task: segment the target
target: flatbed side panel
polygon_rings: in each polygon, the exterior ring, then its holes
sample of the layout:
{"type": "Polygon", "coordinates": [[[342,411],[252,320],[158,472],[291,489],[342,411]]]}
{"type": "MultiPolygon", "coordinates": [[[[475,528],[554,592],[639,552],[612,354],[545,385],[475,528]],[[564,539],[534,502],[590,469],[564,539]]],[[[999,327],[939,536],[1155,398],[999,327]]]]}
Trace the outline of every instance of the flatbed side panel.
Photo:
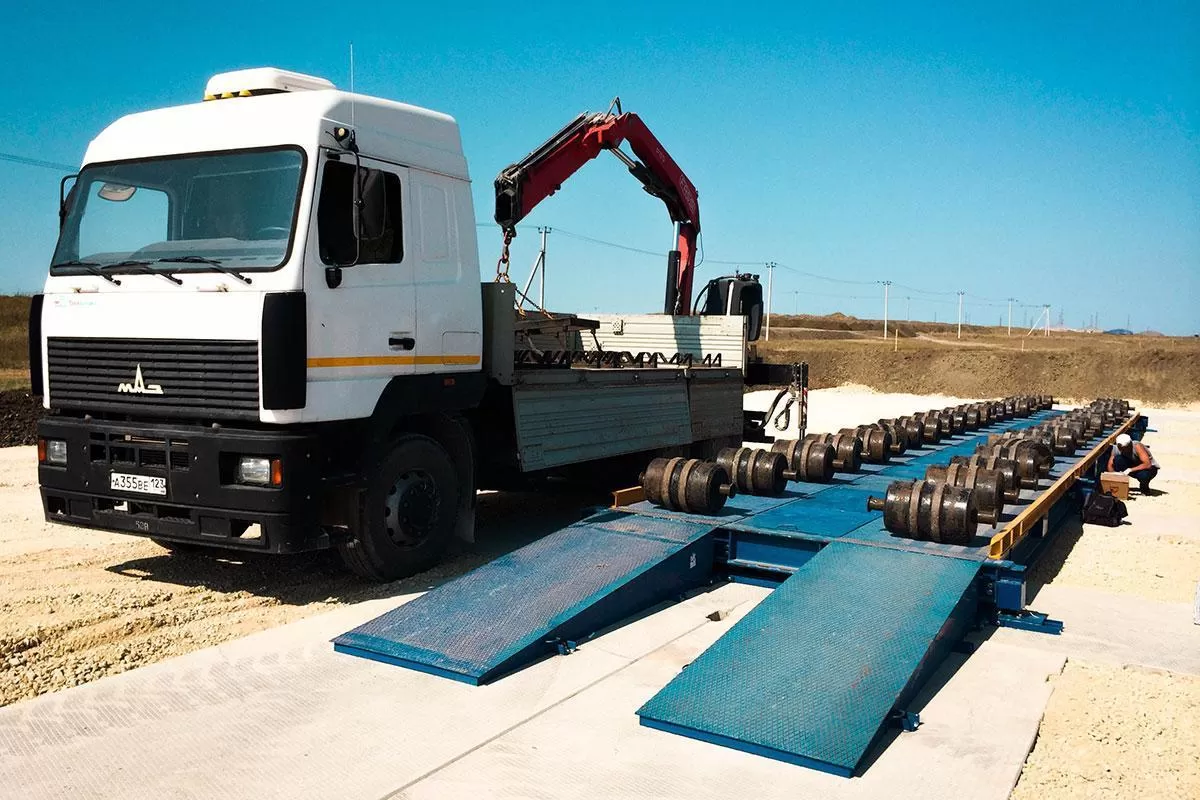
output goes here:
{"type": "Polygon", "coordinates": [[[721,372],[706,371],[692,372],[693,376],[689,383],[689,393],[692,440],[697,442],[721,437],[736,436],[740,438],[743,432],[743,403],[744,385],[740,371],[733,370],[721,372]]]}
{"type": "Polygon", "coordinates": [[[519,458],[523,471],[537,470],[663,448],[689,444],[692,440],[687,381],[675,370],[663,370],[661,375],[638,376],[643,370],[570,370],[559,370],[552,380],[534,382],[522,375],[522,383],[513,387],[513,401],[519,458]]]}
{"type": "Polygon", "coordinates": [[[974,614],[974,582],[980,566],[977,562],[836,542],[824,548],[637,711],[644,725],[848,776],[854,773],[884,728],[892,711],[901,707],[959,637],[974,614]]]}

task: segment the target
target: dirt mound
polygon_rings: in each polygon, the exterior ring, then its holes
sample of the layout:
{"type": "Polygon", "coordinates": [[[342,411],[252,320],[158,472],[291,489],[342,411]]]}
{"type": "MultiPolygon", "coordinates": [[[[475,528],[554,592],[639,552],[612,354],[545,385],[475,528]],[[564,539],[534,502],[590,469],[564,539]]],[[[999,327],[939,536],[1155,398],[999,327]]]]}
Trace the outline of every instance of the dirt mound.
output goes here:
{"type": "Polygon", "coordinates": [[[34,444],[36,436],[36,424],[42,413],[41,401],[22,391],[0,391],[0,447],[34,444]]]}
{"type": "Polygon", "coordinates": [[[760,352],[771,360],[808,361],[811,388],[824,388],[853,383],[868,386],[878,391],[923,394],[947,394],[960,397],[988,397],[1020,392],[1049,393],[1064,400],[1114,396],[1151,404],[1185,404],[1200,401],[1200,343],[1178,338],[1104,337],[1051,338],[1028,343],[1024,351],[999,338],[979,337],[968,340],[921,338],[900,341],[898,349],[880,340],[793,339],[773,337],[772,343],[760,344],[760,352]]]}
{"type": "MultiPolygon", "coordinates": [[[[815,331],[819,330],[853,332],[882,336],[883,324],[881,320],[861,319],[839,313],[822,316],[800,315],[772,315],[772,335],[793,330],[798,331],[815,331]]],[[[918,324],[900,320],[890,320],[888,326],[889,337],[894,336],[898,330],[900,338],[910,338],[918,335],[918,324]]],[[[940,326],[932,323],[919,323],[919,331],[940,330],[940,326]]]]}

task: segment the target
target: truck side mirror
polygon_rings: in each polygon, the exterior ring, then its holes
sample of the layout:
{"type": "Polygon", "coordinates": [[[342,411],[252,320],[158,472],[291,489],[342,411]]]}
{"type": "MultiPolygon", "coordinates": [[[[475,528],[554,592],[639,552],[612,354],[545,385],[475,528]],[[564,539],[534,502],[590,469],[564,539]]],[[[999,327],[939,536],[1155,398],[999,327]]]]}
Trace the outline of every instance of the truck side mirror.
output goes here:
{"type": "Polygon", "coordinates": [[[64,226],[66,218],[74,204],[76,196],[76,182],[78,174],[64,176],[60,182],[60,203],[59,212],[60,232],[64,226]],[[71,187],[67,190],[67,182],[71,180],[71,187]]]}

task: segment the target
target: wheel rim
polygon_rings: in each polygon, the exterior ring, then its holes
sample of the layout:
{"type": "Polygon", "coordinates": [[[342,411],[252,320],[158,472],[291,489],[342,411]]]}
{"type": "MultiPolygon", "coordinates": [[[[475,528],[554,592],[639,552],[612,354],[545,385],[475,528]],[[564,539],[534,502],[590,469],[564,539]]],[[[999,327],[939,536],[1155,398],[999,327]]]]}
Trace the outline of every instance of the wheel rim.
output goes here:
{"type": "Polygon", "coordinates": [[[399,547],[410,548],[418,546],[428,539],[437,522],[438,516],[439,496],[436,483],[428,473],[422,470],[410,470],[401,474],[391,488],[385,502],[385,528],[390,539],[399,547]]]}

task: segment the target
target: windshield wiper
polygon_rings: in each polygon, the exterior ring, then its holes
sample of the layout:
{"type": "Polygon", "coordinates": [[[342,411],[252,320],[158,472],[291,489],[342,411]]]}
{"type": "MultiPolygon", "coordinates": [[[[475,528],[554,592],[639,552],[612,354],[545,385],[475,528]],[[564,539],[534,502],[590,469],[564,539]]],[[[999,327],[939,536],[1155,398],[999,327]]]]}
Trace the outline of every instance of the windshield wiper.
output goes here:
{"type": "Polygon", "coordinates": [[[212,267],[215,271],[232,276],[247,284],[252,284],[252,279],[231,268],[225,266],[221,261],[210,258],[198,256],[182,256],[176,257],[159,258],[156,262],[177,263],[204,264],[212,267]]]}
{"type": "Polygon", "coordinates": [[[52,264],[51,268],[75,267],[83,269],[89,273],[101,277],[117,286],[121,285],[121,281],[103,271],[98,263],[74,259],[68,261],[52,264]]]}
{"type": "Polygon", "coordinates": [[[102,270],[107,270],[115,268],[139,268],[140,274],[152,274],[157,275],[177,285],[182,285],[184,282],[168,270],[161,270],[155,269],[151,266],[151,262],[142,260],[126,260],[124,261],[107,264],[100,268],[102,270]]]}

